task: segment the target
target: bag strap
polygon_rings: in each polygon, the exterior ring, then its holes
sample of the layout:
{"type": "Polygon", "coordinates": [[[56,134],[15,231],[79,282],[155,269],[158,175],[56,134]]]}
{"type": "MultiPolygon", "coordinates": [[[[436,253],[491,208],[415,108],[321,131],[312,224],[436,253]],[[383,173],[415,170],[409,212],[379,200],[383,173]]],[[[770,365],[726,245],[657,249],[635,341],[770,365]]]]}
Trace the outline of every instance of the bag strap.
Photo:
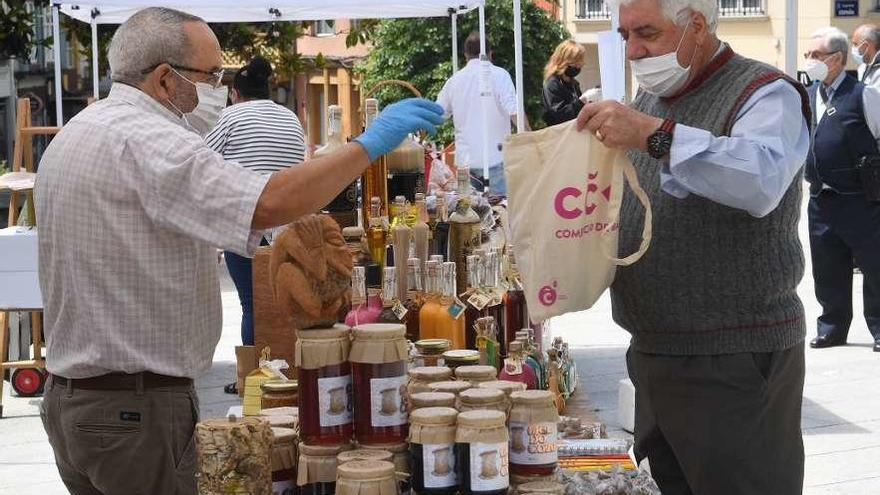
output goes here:
{"type": "MultiPolygon", "coordinates": [[[[617,266],[628,266],[636,262],[642,257],[649,247],[652,239],[652,211],[649,199],[643,188],[640,186],[635,168],[627,157],[617,162],[623,169],[624,176],[630,187],[645,209],[645,213],[641,244],[637,251],[623,258],[617,258],[617,253],[605,253],[611,263],[617,266]]],[[[608,222],[609,226],[618,223],[620,214],[620,209],[618,206],[608,222]]],[[[603,244],[603,249],[607,249],[607,244],[603,244]]]]}

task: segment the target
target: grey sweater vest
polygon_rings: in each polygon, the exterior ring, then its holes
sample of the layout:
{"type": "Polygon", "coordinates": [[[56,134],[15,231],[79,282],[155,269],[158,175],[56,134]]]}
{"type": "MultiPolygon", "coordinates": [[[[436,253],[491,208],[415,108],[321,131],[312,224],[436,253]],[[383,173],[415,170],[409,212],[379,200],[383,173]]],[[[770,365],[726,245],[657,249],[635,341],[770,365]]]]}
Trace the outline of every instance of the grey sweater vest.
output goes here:
{"type": "MultiPolygon", "coordinates": [[[[776,209],[762,219],[692,194],[683,201],[661,191],[659,173],[664,164],[639,151],[628,155],[637,169],[639,181],[650,198],[653,211],[653,241],[645,256],[631,267],[619,267],[611,290],[614,320],[632,334],[632,347],[641,352],[672,355],[699,355],[782,350],[802,342],[805,336],[805,311],[795,290],[804,273],[803,253],[797,230],[801,199],[801,174],[797,175],[776,209]]],[[[728,47],[710,64],[693,88],[675,99],[662,99],[640,91],[633,106],[645,113],[711,132],[715,136],[729,135],[736,114],[751,94],[765,84],[786,77],[773,67],[736,55],[728,47]]],[[[645,211],[628,188],[621,208],[620,254],[637,250],[645,211]]],[[[801,85],[789,80],[801,92],[802,101],[808,101],[801,85]]],[[[801,108],[809,123],[809,106],[801,108]]]]}

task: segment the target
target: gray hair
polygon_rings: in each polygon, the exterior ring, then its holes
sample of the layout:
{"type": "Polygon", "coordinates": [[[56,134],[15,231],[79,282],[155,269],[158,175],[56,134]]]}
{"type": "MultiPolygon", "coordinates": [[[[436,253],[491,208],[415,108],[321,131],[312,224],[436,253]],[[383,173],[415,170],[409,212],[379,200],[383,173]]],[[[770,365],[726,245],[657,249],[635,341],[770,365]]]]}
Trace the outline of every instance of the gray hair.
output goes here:
{"type": "Polygon", "coordinates": [[[143,71],[162,63],[186,64],[191,44],[184,30],[184,24],[188,22],[204,22],[201,18],[187,13],[168,8],[158,7],[150,7],[139,11],[133,15],[116,30],[108,49],[108,57],[112,80],[134,85],[143,81],[145,77],[143,71]]]}
{"type": "Polygon", "coordinates": [[[826,27],[813,32],[810,39],[819,39],[823,40],[825,50],[829,53],[841,52],[842,56],[842,64],[846,65],[848,57],[849,47],[849,39],[846,33],[836,27],[826,27]]]}
{"type": "Polygon", "coordinates": [[[856,31],[862,33],[863,40],[871,41],[876,49],[880,49],[880,27],[874,24],[867,24],[860,26],[856,31]]]}
{"type": "MultiPolygon", "coordinates": [[[[685,26],[689,20],[688,12],[699,12],[705,17],[708,29],[710,33],[715,33],[717,27],[718,13],[718,0],[655,0],[660,7],[665,17],[680,26],[685,26]]],[[[629,5],[637,0],[604,0],[609,9],[616,9],[623,5],[629,5]]]]}

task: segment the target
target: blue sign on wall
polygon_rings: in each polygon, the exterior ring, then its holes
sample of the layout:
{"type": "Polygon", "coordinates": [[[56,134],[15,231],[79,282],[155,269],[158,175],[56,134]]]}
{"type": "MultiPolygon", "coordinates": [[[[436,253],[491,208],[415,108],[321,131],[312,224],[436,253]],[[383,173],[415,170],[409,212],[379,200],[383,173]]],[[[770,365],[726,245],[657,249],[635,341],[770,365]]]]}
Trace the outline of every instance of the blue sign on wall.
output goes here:
{"type": "Polygon", "coordinates": [[[858,17],[859,13],[859,0],[835,0],[835,16],[840,17],[858,17]]]}

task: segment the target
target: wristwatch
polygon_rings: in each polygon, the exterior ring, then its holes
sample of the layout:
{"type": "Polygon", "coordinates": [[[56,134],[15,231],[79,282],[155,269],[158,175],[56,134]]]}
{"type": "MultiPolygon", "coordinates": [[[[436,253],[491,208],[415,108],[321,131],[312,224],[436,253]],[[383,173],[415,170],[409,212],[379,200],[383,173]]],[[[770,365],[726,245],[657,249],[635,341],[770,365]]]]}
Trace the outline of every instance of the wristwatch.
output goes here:
{"type": "Polygon", "coordinates": [[[659,160],[663,158],[669,154],[672,145],[675,122],[670,119],[665,119],[659,128],[647,138],[647,151],[650,156],[659,160]]]}

